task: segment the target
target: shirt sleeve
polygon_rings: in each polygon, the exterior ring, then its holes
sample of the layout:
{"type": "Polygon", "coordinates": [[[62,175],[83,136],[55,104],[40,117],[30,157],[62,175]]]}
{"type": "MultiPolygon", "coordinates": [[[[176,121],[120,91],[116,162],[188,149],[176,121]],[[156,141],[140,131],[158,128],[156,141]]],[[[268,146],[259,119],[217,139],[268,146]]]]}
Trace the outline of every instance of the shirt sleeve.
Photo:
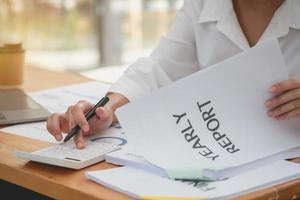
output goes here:
{"type": "Polygon", "coordinates": [[[182,8],[178,12],[176,17],[168,33],[162,37],[158,45],[149,57],[139,59],[128,68],[117,82],[111,87],[110,92],[119,93],[123,95],[132,101],[139,97],[147,94],[159,88],[199,70],[199,66],[197,58],[196,45],[194,34],[194,28],[195,18],[193,12],[192,0],[186,0],[182,8]]]}

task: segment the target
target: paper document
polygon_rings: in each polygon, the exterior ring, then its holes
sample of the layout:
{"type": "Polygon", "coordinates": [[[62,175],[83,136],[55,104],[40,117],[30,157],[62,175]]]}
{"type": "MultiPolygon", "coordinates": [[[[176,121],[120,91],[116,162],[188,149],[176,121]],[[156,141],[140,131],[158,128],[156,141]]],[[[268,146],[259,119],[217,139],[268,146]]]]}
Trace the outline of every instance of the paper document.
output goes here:
{"type": "MultiPolygon", "coordinates": [[[[67,110],[68,106],[72,105],[76,103],[80,100],[86,100],[95,103],[104,96],[109,89],[110,85],[94,81],[90,82],[62,87],[52,89],[29,93],[29,96],[41,105],[51,112],[57,112],[61,113],[67,110]]],[[[53,136],[49,134],[46,128],[46,122],[39,122],[35,123],[30,123],[22,124],[11,126],[1,129],[1,131],[18,135],[31,138],[54,143],[58,143],[53,136]]]]}
{"type": "Polygon", "coordinates": [[[106,161],[107,162],[116,165],[125,166],[129,167],[142,168],[142,169],[160,176],[163,177],[167,177],[167,175],[163,169],[156,166],[152,164],[148,161],[146,160],[142,157],[128,152],[128,146],[125,146],[120,150],[110,153],[109,153],[104,156],[106,161]]]}
{"type": "Polygon", "coordinates": [[[46,90],[36,92],[28,93],[33,99],[51,112],[65,112],[69,106],[75,104],[80,100],[84,100],[89,101],[93,103],[97,103],[107,92],[112,85],[93,81],[85,83],[78,84],[62,87],[46,90]]]}
{"type": "Polygon", "coordinates": [[[121,167],[112,169],[87,172],[86,176],[90,179],[109,188],[138,199],[146,199],[145,196],[149,199],[162,199],[167,197],[171,198],[186,198],[209,199],[227,199],[268,187],[292,180],[300,177],[300,165],[298,164],[286,161],[279,161],[272,164],[244,173],[238,175],[227,180],[214,182],[196,181],[177,181],[161,177],[155,174],[139,169],[127,167],[121,167]]]}
{"type": "Polygon", "coordinates": [[[279,45],[275,39],[260,44],[231,58],[186,77],[126,105],[117,110],[117,116],[130,141],[131,153],[141,156],[154,165],[164,169],[170,178],[188,178],[192,179],[208,177],[214,180],[219,180],[230,177],[249,169],[265,164],[267,157],[269,162],[284,158],[282,152],[299,148],[300,134],[299,119],[293,119],[281,121],[268,117],[264,102],[272,97],[268,90],[270,86],[280,81],[289,79],[279,45]]]}
{"type": "MultiPolygon", "coordinates": [[[[121,150],[115,151],[111,153],[106,154],[105,157],[106,162],[116,165],[122,166],[126,166],[130,167],[139,168],[147,171],[160,176],[163,177],[168,177],[166,171],[163,169],[151,163],[144,158],[140,156],[130,153],[129,149],[130,145],[128,146],[123,146],[121,150]]],[[[298,148],[290,151],[286,151],[282,156],[284,158],[294,158],[299,157],[300,153],[300,148],[298,148]]],[[[256,162],[256,164],[248,166],[248,171],[250,171],[259,167],[256,162]]],[[[264,160],[263,164],[261,164],[262,166],[269,162],[267,161],[269,160],[264,160]]],[[[242,170],[243,173],[246,170],[242,170]]]]}

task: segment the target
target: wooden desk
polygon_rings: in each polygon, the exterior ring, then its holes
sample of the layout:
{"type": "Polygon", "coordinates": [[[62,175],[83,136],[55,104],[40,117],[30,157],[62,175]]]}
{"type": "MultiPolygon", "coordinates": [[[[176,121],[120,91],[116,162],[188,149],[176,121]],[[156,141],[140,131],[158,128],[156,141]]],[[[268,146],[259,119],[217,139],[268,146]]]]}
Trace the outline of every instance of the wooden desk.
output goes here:
{"type": "MultiPolygon", "coordinates": [[[[75,200],[90,199],[128,200],[133,199],[120,193],[108,189],[85,178],[84,173],[87,171],[116,167],[113,165],[103,162],[78,171],[42,164],[31,162],[18,158],[14,157],[14,150],[33,151],[49,145],[48,143],[32,139],[0,132],[0,178],[4,180],[56,199],[71,199],[75,200]]],[[[52,72],[36,68],[27,68],[25,76],[25,82],[22,87],[27,91],[33,91],[82,82],[90,80],[76,74],[68,73],[62,73],[52,72]]],[[[259,191],[236,198],[237,199],[290,199],[295,198],[297,194],[300,196],[300,179],[259,191]]]]}

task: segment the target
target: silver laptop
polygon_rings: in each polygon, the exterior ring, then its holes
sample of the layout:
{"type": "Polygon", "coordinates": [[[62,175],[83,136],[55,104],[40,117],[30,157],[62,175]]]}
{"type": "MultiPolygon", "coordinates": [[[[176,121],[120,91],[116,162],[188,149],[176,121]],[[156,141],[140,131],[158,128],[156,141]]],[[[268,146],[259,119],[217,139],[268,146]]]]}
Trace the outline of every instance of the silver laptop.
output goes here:
{"type": "Polygon", "coordinates": [[[32,99],[25,93],[22,90],[18,89],[0,89],[0,125],[11,124],[39,121],[46,120],[50,113],[44,108],[32,99]]]}

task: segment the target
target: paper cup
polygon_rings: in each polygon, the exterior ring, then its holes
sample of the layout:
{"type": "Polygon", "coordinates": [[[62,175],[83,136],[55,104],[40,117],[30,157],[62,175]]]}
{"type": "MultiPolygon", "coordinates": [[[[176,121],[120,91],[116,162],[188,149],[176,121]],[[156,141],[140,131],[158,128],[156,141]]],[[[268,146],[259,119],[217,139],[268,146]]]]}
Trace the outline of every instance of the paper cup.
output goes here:
{"type": "Polygon", "coordinates": [[[24,73],[24,64],[25,52],[23,48],[22,49],[22,44],[7,44],[2,47],[0,47],[0,87],[8,87],[17,86],[23,83],[24,73]]]}

